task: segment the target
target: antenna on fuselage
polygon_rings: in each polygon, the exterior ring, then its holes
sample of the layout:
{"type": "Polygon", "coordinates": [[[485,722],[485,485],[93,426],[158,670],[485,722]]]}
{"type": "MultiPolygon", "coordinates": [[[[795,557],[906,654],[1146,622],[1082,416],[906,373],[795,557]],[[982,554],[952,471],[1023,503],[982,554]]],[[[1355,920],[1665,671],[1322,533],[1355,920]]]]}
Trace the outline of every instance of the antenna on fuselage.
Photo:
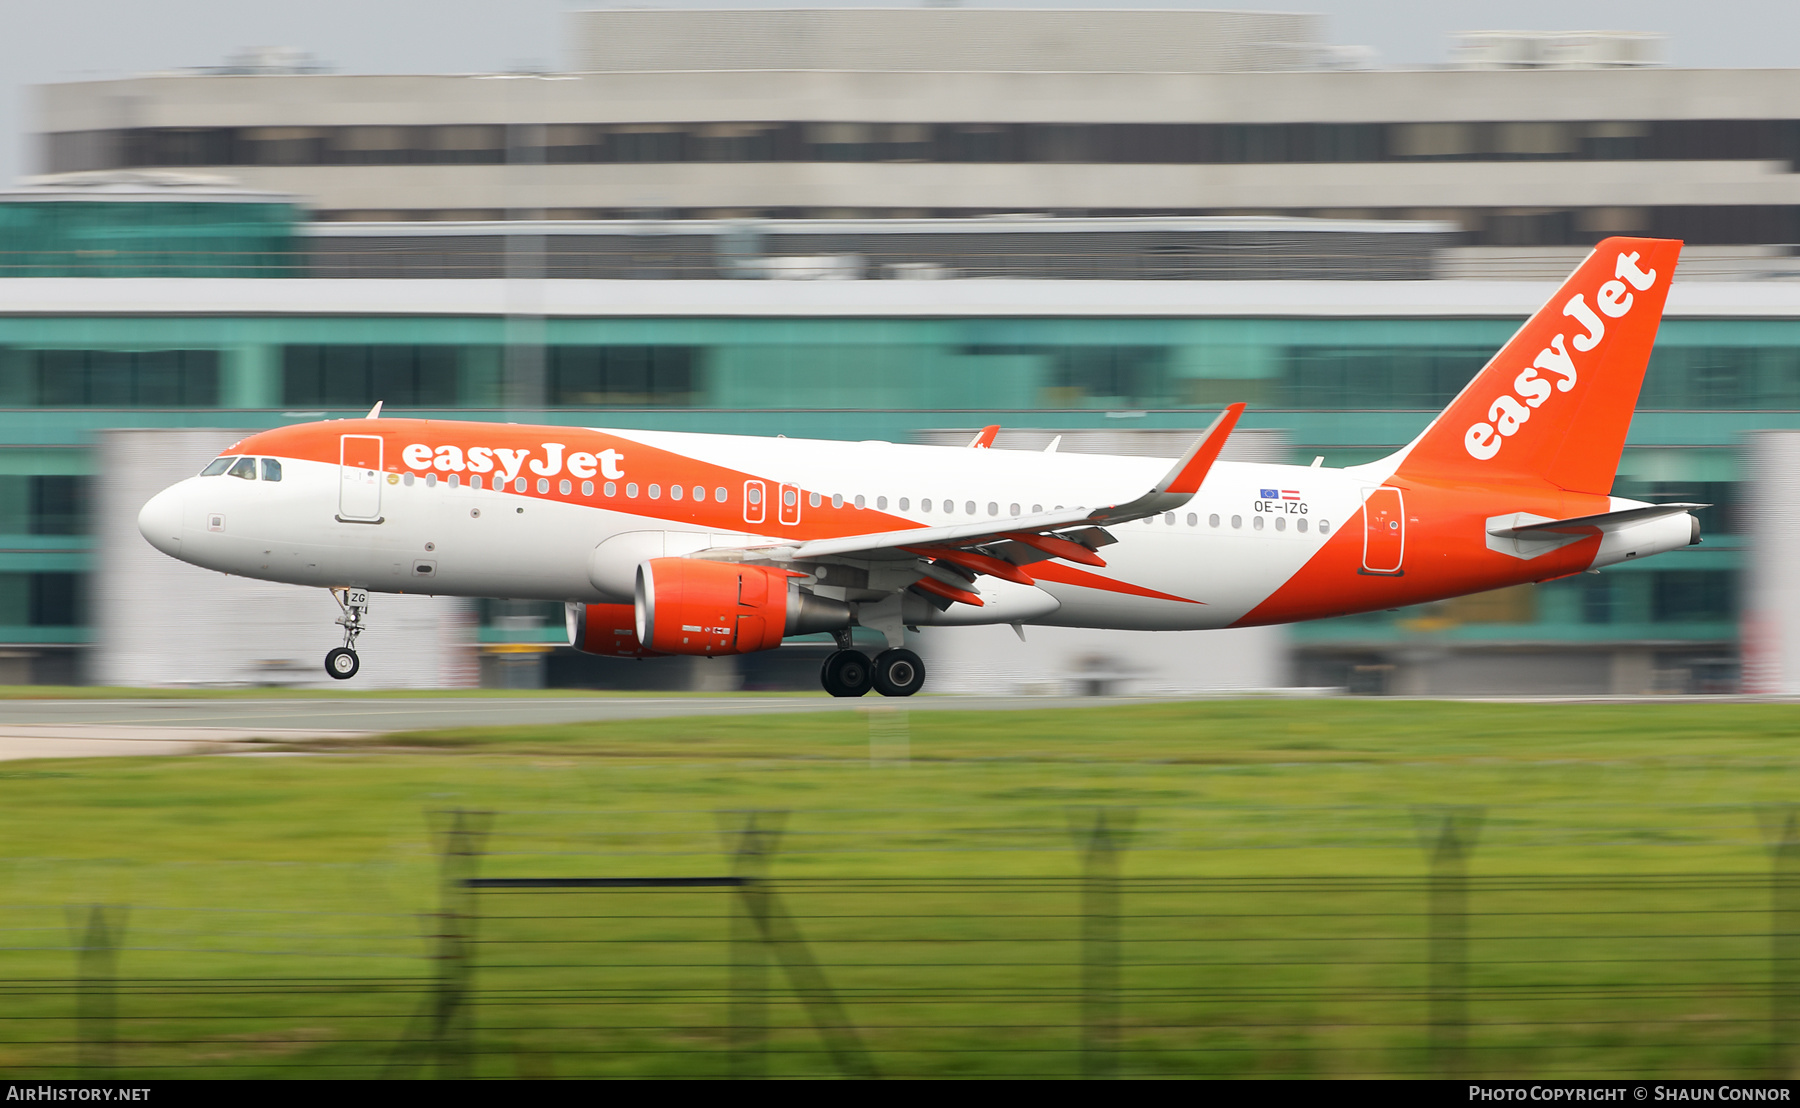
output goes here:
{"type": "Polygon", "coordinates": [[[380,417],[383,401],[377,401],[368,414],[367,419],[376,419],[380,417]]]}
{"type": "Polygon", "coordinates": [[[1044,453],[1051,453],[1056,452],[1063,436],[1057,434],[1049,443],[1045,449],[1044,453]]]}

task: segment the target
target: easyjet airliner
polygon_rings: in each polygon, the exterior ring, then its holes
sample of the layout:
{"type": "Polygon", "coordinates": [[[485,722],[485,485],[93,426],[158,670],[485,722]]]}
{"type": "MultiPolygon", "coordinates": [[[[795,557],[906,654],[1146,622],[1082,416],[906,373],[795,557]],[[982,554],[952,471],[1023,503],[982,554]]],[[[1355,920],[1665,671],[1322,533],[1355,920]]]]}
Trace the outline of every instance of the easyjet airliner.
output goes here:
{"type": "Polygon", "coordinates": [[[910,696],[924,685],[925,666],[902,642],[906,627],[997,624],[1176,630],[1254,626],[1386,609],[1574,574],[1699,542],[1693,504],[1647,504],[1609,496],[1682,243],[1617,237],[1603,242],[1417,439],[1382,461],[1340,469],[1218,461],[1244,405],[1230,405],[1177,461],[992,449],[993,427],[966,448],[385,418],[313,422],[254,434],[148,502],[138,520],[145,539],[174,558],[226,573],[333,590],[343,608],[344,643],[324,663],[333,678],[353,677],[371,591],[565,601],[571,646],[617,657],[739,654],[776,648],[786,636],[830,632],[839,644],[821,671],[830,694],[910,696]],[[851,647],[857,625],[886,639],[874,658],[851,647]]]}

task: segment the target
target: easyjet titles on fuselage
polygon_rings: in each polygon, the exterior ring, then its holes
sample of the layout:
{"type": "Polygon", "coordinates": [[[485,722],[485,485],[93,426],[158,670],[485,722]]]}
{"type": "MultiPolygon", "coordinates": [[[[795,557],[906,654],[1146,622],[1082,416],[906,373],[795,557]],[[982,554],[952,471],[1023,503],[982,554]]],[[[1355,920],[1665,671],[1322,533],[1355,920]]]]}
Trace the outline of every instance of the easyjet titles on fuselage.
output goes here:
{"type": "Polygon", "coordinates": [[[586,480],[598,476],[615,480],[624,477],[622,452],[611,448],[595,453],[580,451],[565,454],[566,445],[561,443],[542,443],[543,459],[535,458],[532,450],[477,446],[464,449],[454,445],[431,446],[414,442],[403,449],[402,456],[407,466],[417,470],[433,470],[446,473],[496,474],[501,483],[510,483],[525,469],[540,477],[554,477],[561,473],[566,464],[569,475],[586,480]]]}

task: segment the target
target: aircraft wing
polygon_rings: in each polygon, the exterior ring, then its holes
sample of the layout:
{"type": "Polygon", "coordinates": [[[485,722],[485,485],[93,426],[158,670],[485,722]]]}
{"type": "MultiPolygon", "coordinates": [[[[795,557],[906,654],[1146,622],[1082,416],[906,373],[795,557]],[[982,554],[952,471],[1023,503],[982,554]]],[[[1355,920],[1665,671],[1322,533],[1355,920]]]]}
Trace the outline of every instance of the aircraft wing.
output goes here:
{"type": "Polygon", "coordinates": [[[962,546],[994,541],[1007,532],[1044,533],[1091,523],[1092,512],[1085,508],[1074,508],[1063,511],[1038,513],[1021,517],[1005,517],[970,523],[900,530],[809,541],[793,546],[791,557],[797,560],[813,559],[837,555],[869,554],[891,551],[898,555],[906,547],[938,545],[962,546]]]}
{"type": "Polygon", "coordinates": [[[846,558],[869,561],[919,561],[921,575],[941,581],[950,574],[966,583],[982,573],[1031,584],[1029,576],[1016,567],[1056,557],[1102,568],[1106,564],[1093,550],[1116,541],[1103,528],[1178,509],[1197,492],[1246,406],[1239,402],[1224,410],[1162,479],[1144,494],[1125,502],[940,526],[916,528],[721,551],[700,551],[690,557],[751,556],[787,563],[846,558]]]}

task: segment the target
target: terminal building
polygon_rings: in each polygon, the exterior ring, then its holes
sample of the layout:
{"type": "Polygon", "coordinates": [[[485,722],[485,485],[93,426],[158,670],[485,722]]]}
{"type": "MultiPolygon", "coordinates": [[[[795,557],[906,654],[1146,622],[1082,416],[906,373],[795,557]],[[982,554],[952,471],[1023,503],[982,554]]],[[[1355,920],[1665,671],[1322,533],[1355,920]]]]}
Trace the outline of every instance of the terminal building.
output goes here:
{"type": "Polygon", "coordinates": [[[566,72],[419,76],[336,75],[286,61],[40,88],[37,124],[45,172],[163,168],[225,173],[252,188],[304,197],[322,221],[703,218],[937,218],[1032,212],[1064,216],[1243,215],[1448,220],[1459,226],[1464,267],[1534,248],[1577,247],[1607,233],[1657,234],[1728,252],[1799,241],[1800,88],[1787,71],[1673,69],[1656,64],[1656,41],[1645,36],[1471,35],[1449,67],[1408,70],[1373,69],[1364,54],[1323,42],[1321,16],[1195,11],[1047,11],[947,8],[776,11],[614,10],[571,14],[566,72]]]}
{"type": "MultiPolygon", "coordinates": [[[[1145,648],[1131,639],[1033,637],[1014,668],[987,662],[1015,639],[938,646],[969,689],[1323,686],[1390,694],[1718,692],[1740,688],[1751,431],[1800,428],[1800,284],[1787,244],[1800,241],[1800,95],[1789,73],[1668,70],[1628,35],[1549,45],[1517,36],[1471,40],[1456,67],[1397,73],[1320,41],[1317,19],[1188,12],[915,11],[579,13],[568,74],[363,78],[258,67],[54,86],[39,91],[44,173],[0,199],[0,680],[66,681],[115,674],[120,642],[145,632],[109,614],[133,589],[110,555],[125,467],[154,443],[368,411],[606,426],[944,442],[1000,422],[1005,445],[1171,454],[1225,402],[1248,401],[1240,457],[1352,464],[1400,447],[1465,383],[1600,235],[1625,231],[1689,239],[1614,492],[1627,497],[1705,502],[1705,544],[1639,565],[1409,610],[1145,648]]],[[[464,627],[481,668],[446,655],[431,672],[551,684],[808,685],[807,647],[786,648],[722,676],[573,656],[548,609],[484,601],[459,614],[408,613],[421,642],[464,627]]],[[[264,674],[286,673],[267,649],[250,652],[264,674]]]]}

